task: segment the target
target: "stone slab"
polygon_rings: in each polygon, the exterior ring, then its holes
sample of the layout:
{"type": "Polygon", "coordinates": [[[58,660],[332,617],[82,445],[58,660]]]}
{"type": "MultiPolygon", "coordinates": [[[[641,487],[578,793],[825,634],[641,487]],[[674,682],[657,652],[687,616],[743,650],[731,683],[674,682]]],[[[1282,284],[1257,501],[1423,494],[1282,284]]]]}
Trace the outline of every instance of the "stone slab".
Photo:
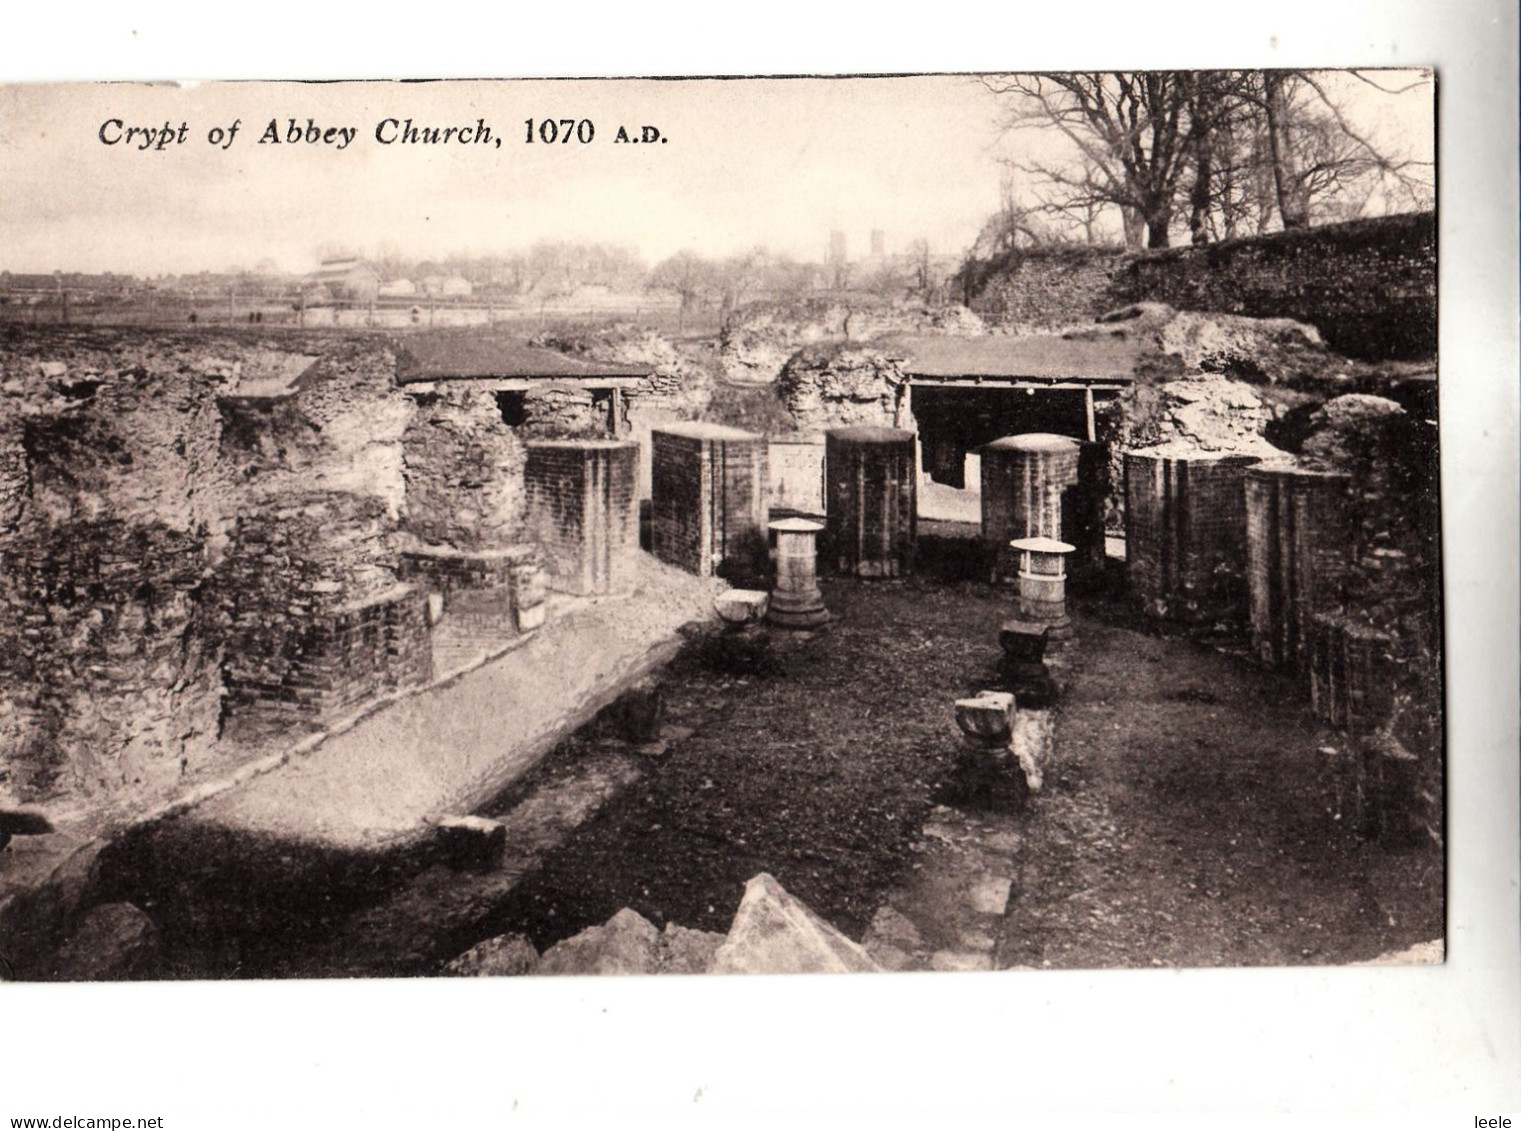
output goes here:
{"type": "Polygon", "coordinates": [[[871,971],[881,969],[867,952],[785,890],[773,877],[764,872],[750,879],[726,939],[715,955],[712,973],[839,973],[871,971]]]}

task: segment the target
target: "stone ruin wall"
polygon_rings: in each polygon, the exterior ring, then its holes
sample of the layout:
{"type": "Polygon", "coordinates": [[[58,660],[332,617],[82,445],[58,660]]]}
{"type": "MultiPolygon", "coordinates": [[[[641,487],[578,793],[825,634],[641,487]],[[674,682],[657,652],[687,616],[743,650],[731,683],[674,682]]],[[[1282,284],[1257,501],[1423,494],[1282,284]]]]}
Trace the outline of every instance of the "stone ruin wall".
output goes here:
{"type": "Polygon", "coordinates": [[[1371,358],[1419,358],[1436,354],[1436,237],[1434,213],[1426,212],[1347,222],[1194,248],[1180,248],[1134,257],[1117,275],[1110,291],[1120,301],[1161,301],[1184,309],[1293,319],[1315,325],[1331,347],[1348,356],[1371,358]]]}
{"type": "MultiPolygon", "coordinates": [[[[7,694],[0,711],[0,801],[128,816],[256,753],[269,731],[337,717],[376,695],[426,681],[431,676],[429,594],[442,588],[456,628],[484,643],[542,620],[544,574],[527,537],[526,442],[535,437],[606,436],[611,398],[552,383],[525,396],[525,420],[509,426],[494,392],[457,381],[414,391],[397,387],[395,351],[375,336],[59,330],[14,335],[0,347],[0,671],[7,694]],[[479,607],[485,594],[456,592],[482,580],[488,590],[511,595],[507,616],[479,607]]],[[[624,391],[622,429],[698,415],[705,393],[673,355],[624,391]]]]}
{"type": "Polygon", "coordinates": [[[1029,249],[988,261],[969,261],[957,278],[957,292],[970,309],[990,324],[1040,329],[1056,328],[1090,320],[1117,305],[1110,290],[1127,256],[1115,250],[1055,247],[1029,249]]]}
{"type": "MultiPolygon", "coordinates": [[[[640,447],[637,488],[639,498],[650,498],[652,483],[652,430],[660,425],[693,421],[702,418],[713,397],[713,379],[706,365],[696,361],[670,340],[657,332],[620,323],[609,326],[576,324],[543,333],[529,343],[593,362],[648,369],[648,374],[621,388],[621,417],[614,422],[615,438],[636,441],[640,447]]],[[[549,439],[593,438],[606,435],[604,410],[599,402],[591,413],[591,395],[577,390],[578,410],[566,411],[556,420],[549,402],[540,411],[541,425],[531,429],[532,438],[549,439]]]]}
{"type": "Polygon", "coordinates": [[[106,519],[68,521],[9,536],[0,547],[0,680],[6,691],[0,722],[0,791],[24,802],[69,795],[88,797],[164,790],[204,757],[217,732],[220,713],[219,644],[213,612],[202,596],[209,571],[204,540],[196,532],[106,519]]]}
{"type": "Polygon", "coordinates": [[[406,395],[416,408],[400,440],[405,455],[403,529],[423,546],[445,546],[464,551],[483,549],[512,543],[522,538],[525,503],[523,480],[526,449],[515,431],[505,425],[494,393],[456,381],[406,395]]]}
{"type": "Polygon", "coordinates": [[[0,348],[0,685],[0,797],[17,804],[46,804],[51,811],[126,815],[241,757],[218,739],[228,705],[225,674],[228,657],[254,650],[249,624],[275,632],[337,574],[352,593],[396,584],[388,569],[403,486],[399,445],[402,414],[387,396],[395,359],[382,347],[332,340],[283,338],[275,345],[250,336],[59,330],[13,337],[0,348]],[[249,568],[255,531],[297,542],[286,512],[296,492],[321,514],[321,549],[277,572],[249,568]]]}
{"type": "Polygon", "coordinates": [[[1351,394],[1329,400],[1312,414],[1307,438],[1292,452],[1252,445],[1248,453],[1207,452],[1177,440],[1127,456],[1127,577],[1132,593],[1149,613],[1209,631],[1249,628],[1258,659],[1297,675],[1314,715],[1347,735],[1337,755],[1361,798],[1389,789],[1380,819],[1389,820],[1391,808],[1433,833],[1441,827],[1443,757],[1439,498],[1436,424],[1379,397],[1351,394]]]}
{"type": "Polygon", "coordinates": [[[969,262],[957,279],[969,307],[991,322],[1029,327],[1045,327],[1087,322],[1109,310],[1139,301],[1163,302],[1183,310],[1295,319],[1316,326],[1327,343],[1347,356],[1378,359],[1431,357],[1436,351],[1436,260],[1434,212],[1358,220],[1207,245],[1125,254],[1103,249],[1065,248],[1019,250],[995,260],[969,262]]]}
{"type": "Polygon", "coordinates": [[[1151,449],[1125,455],[1126,513],[1126,579],[1131,592],[1149,615],[1209,629],[1220,622],[1239,622],[1247,600],[1247,558],[1244,477],[1247,468],[1257,462],[1256,457],[1151,449]]]}
{"type": "Polygon", "coordinates": [[[397,580],[394,529],[382,498],[328,491],[288,495],[236,520],[228,553],[217,575],[215,596],[224,645],[223,679],[225,732],[242,738],[330,720],[381,694],[428,682],[432,672],[424,593],[397,580]]]}
{"type": "MultiPolygon", "coordinates": [[[[1383,733],[1399,742],[1420,761],[1429,791],[1440,797],[1442,674],[1441,560],[1436,425],[1390,405],[1377,415],[1337,419],[1339,402],[1333,401],[1321,413],[1326,426],[1306,443],[1301,456],[1313,467],[1347,470],[1355,487],[1350,498],[1350,540],[1344,603],[1315,618],[1309,674],[1318,714],[1358,734],[1383,733]],[[1361,677],[1348,681],[1333,678],[1349,647],[1370,634],[1378,641],[1371,663],[1360,667],[1361,677]]],[[[1342,402],[1375,398],[1340,398],[1342,402]]]]}
{"type": "Polygon", "coordinates": [[[656,558],[701,576],[720,576],[739,588],[765,586],[769,569],[766,523],[768,518],[767,496],[770,483],[768,445],[763,435],[719,426],[690,426],[655,431],[652,447],[653,478],[649,549],[656,558]]]}
{"type": "Polygon", "coordinates": [[[637,490],[638,447],[631,442],[570,440],[530,440],[526,469],[529,535],[541,548],[550,587],[579,597],[630,593],[634,582],[634,555],[639,547],[639,514],[637,490]]]}
{"type": "Polygon", "coordinates": [[[0,792],[21,801],[67,796],[72,799],[163,788],[204,757],[217,728],[219,644],[204,591],[212,570],[210,531],[215,523],[216,393],[236,378],[236,365],[214,351],[170,337],[154,346],[127,347],[103,333],[12,337],[0,354],[0,450],[5,453],[4,521],[0,528],[0,673],[6,693],[0,717],[0,792]]]}

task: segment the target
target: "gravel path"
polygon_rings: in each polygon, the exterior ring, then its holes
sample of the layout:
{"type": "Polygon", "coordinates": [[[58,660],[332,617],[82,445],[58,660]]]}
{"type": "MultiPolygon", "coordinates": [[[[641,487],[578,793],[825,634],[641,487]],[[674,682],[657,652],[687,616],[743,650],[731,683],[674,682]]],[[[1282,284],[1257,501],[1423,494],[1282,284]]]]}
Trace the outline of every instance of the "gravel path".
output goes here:
{"type": "MultiPolygon", "coordinates": [[[[1060,654],[1065,685],[1045,788],[1006,831],[1019,865],[991,963],[1001,967],[1204,966],[1349,962],[1441,936],[1443,908],[1441,855],[1434,845],[1361,844],[1334,820],[1319,748],[1341,738],[1315,725],[1292,680],[1192,640],[1160,636],[1130,622],[1124,609],[1085,597],[1078,601],[1077,639],[1060,654]]],[[[896,899],[911,911],[964,899],[923,876],[933,805],[944,801],[958,747],[950,701],[994,679],[997,623],[1009,610],[1009,598],[980,583],[824,581],[825,596],[837,620],[816,637],[776,636],[775,669],[755,676],[725,672],[712,656],[691,650],[666,672],[667,719],[687,735],[649,767],[641,784],[551,853],[494,918],[494,929],[527,932],[541,948],[628,906],[655,922],[726,931],[746,879],[763,870],[853,938],[861,939],[883,903],[896,899]]]]}
{"type": "Polygon", "coordinates": [[[1070,685],[1058,715],[1054,766],[1045,774],[1048,788],[1026,825],[1020,882],[998,957],[1000,966],[1066,967],[1338,964],[1362,960],[1443,935],[1442,855],[1434,844],[1392,845],[1356,840],[1335,818],[1322,748],[1346,739],[1315,724],[1291,679],[1189,640],[1164,638],[1085,618],[1070,657],[1070,685]]]}

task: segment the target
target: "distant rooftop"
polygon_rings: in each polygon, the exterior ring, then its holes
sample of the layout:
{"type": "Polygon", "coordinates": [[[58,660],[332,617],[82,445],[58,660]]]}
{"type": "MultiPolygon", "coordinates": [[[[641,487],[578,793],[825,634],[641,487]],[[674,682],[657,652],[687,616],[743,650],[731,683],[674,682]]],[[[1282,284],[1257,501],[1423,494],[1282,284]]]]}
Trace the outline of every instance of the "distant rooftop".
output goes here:
{"type": "Polygon", "coordinates": [[[445,379],[480,379],[559,378],[575,380],[647,376],[653,367],[625,365],[580,358],[496,336],[455,334],[439,335],[418,334],[404,339],[398,350],[398,381],[403,384],[445,379]]]}
{"type": "Polygon", "coordinates": [[[760,434],[721,424],[703,421],[661,423],[653,427],[655,432],[693,439],[732,440],[744,441],[757,440],[761,438],[760,434]]]}
{"type": "Polygon", "coordinates": [[[369,263],[361,259],[349,258],[350,259],[324,260],[319,267],[311,276],[314,280],[328,280],[345,278],[354,271],[362,269],[378,275],[376,269],[369,263]]]}
{"type": "Polygon", "coordinates": [[[912,377],[942,378],[995,377],[1045,380],[1078,379],[1130,380],[1146,347],[1128,337],[1067,338],[1056,336],[941,336],[898,336],[882,340],[881,346],[905,357],[904,371],[912,377]]]}

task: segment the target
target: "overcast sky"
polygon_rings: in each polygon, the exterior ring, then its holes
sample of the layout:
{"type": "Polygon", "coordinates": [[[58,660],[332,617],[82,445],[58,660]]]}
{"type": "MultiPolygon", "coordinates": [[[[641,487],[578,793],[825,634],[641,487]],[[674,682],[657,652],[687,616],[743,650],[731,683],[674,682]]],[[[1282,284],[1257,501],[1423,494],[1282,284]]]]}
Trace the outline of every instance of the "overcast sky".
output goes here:
{"type": "MultiPolygon", "coordinates": [[[[844,229],[853,256],[866,250],[871,229],[882,229],[891,252],[922,235],[936,252],[964,252],[999,199],[997,105],[974,78],[948,77],[873,79],[272,84],[0,86],[0,269],[109,271],[143,274],[250,267],[267,258],[286,270],[308,270],[323,248],[345,247],[367,255],[385,248],[412,257],[510,252],[542,239],[596,240],[632,245],[651,263],[685,247],[716,256],[758,245],[805,258],[822,258],[832,228],[844,229]],[[374,135],[378,121],[410,118],[419,126],[470,126],[483,117],[494,132],[490,145],[381,145],[374,135]],[[349,146],[258,142],[272,118],[284,130],[291,119],[358,131],[349,146]],[[101,124],[116,118],[128,128],[188,124],[184,143],[144,152],[128,141],[101,143],[101,124]],[[524,144],[525,118],[590,119],[596,130],[591,144],[524,144]],[[653,145],[616,144],[618,126],[656,126],[669,141],[653,145]],[[207,143],[208,132],[238,120],[240,132],[225,151],[207,143]]],[[[1429,159],[1432,109],[1430,88],[1393,98],[1347,83],[1360,124],[1429,159]]]]}

